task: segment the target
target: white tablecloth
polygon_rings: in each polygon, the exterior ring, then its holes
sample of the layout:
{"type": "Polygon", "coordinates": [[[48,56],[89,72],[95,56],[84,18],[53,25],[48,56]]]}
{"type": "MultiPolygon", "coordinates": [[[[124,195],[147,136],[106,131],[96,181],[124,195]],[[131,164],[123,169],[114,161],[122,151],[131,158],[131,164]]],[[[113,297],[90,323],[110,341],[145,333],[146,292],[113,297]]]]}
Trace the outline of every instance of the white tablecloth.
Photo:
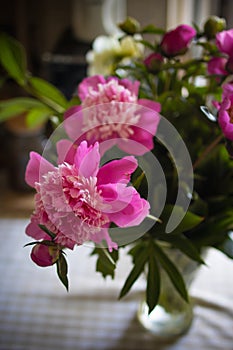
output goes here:
{"type": "Polygon", "coordinates": [[[152,350],[233,350],[233,262],[215,250],[211,250],[207,259],[208,267],[202,267],[192,287],[191,293],[195,300],[195,317],[191,328],[188,333],[172,343],[161,343],[151,334],[140,326],[136,317],[138,305],[145,284],[142,280],[138,281],[129,295],[120,301],[116,298],[130,268],[130,258],[123,254],[121,258],[115,281],[107,278],[105,281],[100,274],[95,272],[95,257],[89,257],[90,247],[80,247],[68,254],[70,287],[71,292],[67,293],[56,276],[55,267],[43,268],[38,267],[30,261],[30,247],[22,247],[31,240],[23,233],[28,220],[24,219],[0,219],[0,350],[7,350],[94,350],[98,349],[105,350],[152,350]]]}

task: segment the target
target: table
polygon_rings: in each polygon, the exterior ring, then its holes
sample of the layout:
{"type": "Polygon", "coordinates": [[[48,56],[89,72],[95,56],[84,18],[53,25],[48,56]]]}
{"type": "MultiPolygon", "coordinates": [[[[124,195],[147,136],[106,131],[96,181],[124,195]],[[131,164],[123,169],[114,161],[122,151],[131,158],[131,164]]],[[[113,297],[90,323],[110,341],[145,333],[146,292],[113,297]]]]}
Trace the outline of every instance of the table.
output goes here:
{"type": "Polygon", "coordinates": [[[0,350],[94,350],[98,349],[105,350],[188,350],[233,350],[233,263],[219,252],[210,249],[207,259],[207,267],[202,267],[191,289],[191,294],[195,301],[195,317],[191,328],[188,333],[172,343],[160,342],[151,334],[144,330],[138,322],[136,315],[138,305],[144,286],[144,280],[137,281],[131,292],[122,300],[118,301],[118,294],[130,269],[131,260],[123,250],[115,280],[103,279],[101,275],[95,272],[95,257],[89,257],[91,248],[87,246],[78,247],[75,251],[68,253],[70,290],[68,294],[56,276],[55,265],[48,268],[41,268],[32,263],[30,259],[30,247],[22,247],[31,240],[23,233],[29,220],[20,218],[16,219],[2,218],[0,224],[0,350]]]}

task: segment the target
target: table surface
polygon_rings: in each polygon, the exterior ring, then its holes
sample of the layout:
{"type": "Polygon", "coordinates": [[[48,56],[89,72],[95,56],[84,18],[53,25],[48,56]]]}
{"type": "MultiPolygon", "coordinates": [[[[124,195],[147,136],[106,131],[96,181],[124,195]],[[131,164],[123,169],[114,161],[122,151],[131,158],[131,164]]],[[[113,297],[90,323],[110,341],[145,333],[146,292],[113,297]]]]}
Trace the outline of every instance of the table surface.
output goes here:
{"type": "Polygon", "coordinates": [[[0,287],[0,350],[84,350],[108,349],[115,350],[148,350],[152,349],[161,350],[233,350],[233,263],[219,252],[210,249],[207,259],[207,267],[202,267],[191,289],[191,294],[195,302],[194,312],[195,316],[193,323],[188,333],[172,342],[161,342],[146,330],[138,323],[136,315],[138,306],[144,287],[144,280],[139,280],[127,297],[119,301],[118,294],[130,269],[131,260],[123,251],[115,279],[103,279],[101,275],[95,272],[95,257],[88,257],[92,248],[85,246],[79,247],[68,254],[70,287],[68,294],[56,276],[55,266],[44,268],[38,267],[30,261],[30,247],[23,248],[24,244],[30,242],[30,238],[23,234],[29,219],[1,218],[0,223],[0,274],[1,278],[0,287]]]}

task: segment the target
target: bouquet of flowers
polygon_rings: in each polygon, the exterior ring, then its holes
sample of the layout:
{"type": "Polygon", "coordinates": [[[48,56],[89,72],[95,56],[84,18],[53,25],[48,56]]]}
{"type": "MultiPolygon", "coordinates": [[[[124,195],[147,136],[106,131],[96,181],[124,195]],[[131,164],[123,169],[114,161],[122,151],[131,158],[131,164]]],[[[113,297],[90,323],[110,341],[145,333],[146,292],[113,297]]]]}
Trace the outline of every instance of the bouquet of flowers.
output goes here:
{"type": "Polygon", "coordinates": [[[150,313],[158,302],[161,278],[160,269],[164,270],[183,299],[188,300],[187,290],[182,274],[163,249],[163,243],[177,249],[200,265],[204,262],[201,255],[203,247],[214,247],[232,259],[233,255],[232,229],[233,225],[233,76],[233,29],[226,30],[224,20],[216,17],[209,17],[202,28],[180,25],[169,32],[152,25],[142,27],[135,19],[129,18],[118,26],[122,29],[122,38],[97,38],[93,45],[93,51],[87,55],[90,75],[80,83],[71,100],[67,100],[57,88],[48,82],[32,75],[27,70],[25,52],[17,41],[3,33],[0,37],[0,61],[6,75],[13,78],[29,95],[0,102],[0,120],[3,121],[19,113],[25,112],[28,128],[49,120],[54,128],[42,155],[31,152],[25,175],[26,182],[35,189],[35,208],[25,232],[33,239],[31,257],[36,264],[43,267],[55,264],[59,278],[68,290],[67,266],[65,250],[90,242],[94,243],[93,254],[97,255],[96,269],[104,276],[114,276],[120,249],[127,249],[132,258],[133,266],[120,292],[120,297],[126,295],[140,275],[147,271],[146,299],[150,313]],[[104,41],[113,43],[111,51],[111,45],[102,45],[104,41]]]}

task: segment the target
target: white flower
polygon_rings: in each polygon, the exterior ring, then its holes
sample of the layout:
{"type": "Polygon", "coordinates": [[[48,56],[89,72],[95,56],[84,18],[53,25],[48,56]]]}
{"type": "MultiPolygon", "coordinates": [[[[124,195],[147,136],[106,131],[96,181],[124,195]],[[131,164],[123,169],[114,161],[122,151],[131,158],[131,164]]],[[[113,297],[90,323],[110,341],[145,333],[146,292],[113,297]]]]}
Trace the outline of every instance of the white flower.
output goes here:
{"type": "Polygon", "coordinates": [[[136,41],[141,39],[141,35],[133,36],[127,36],[121,39],[119,37],[109,36],[98,36],[94,41],[92,47],[93,49],[89,51],[86,56],[88,67],[87,74],[90,76],[98,74],[106,76],[113,74],[114,69],[116,64],[120,62],[123,64],[129,63],[132,57],[142,57],[144,52],[143,45],[136,41]]]}

